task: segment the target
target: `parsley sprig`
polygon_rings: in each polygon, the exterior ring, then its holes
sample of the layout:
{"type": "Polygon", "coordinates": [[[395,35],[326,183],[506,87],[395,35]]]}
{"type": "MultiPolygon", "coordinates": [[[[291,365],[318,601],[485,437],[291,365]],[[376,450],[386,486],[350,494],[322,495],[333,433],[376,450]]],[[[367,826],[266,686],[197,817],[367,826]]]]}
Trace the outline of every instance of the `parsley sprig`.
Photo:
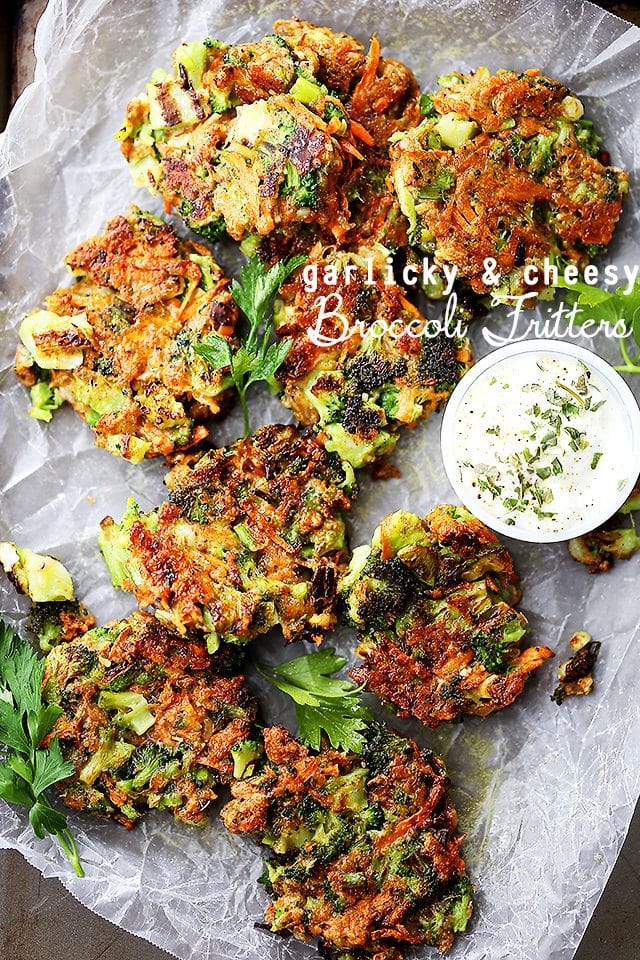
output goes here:
{"type": "Polygon", "coordinates": [[[333,647],[302,656],[278,665],[257,664],[259,673],[294,701],[299,729],[300,738],[313,749],[320,749],[323,731],[334,748],[344,748],[360,754],[365,741],[363,733],[371,719],[370,712],[360,699],[359,694],[361,689],[348,680],[337,679],[332,676],[346,665],[346,660],[335,654],[333,647]]]}
{"type": "Polygon", "coordinates": [[[194,346],[194,351],[206,360],[215,371],[229,367],[232,380],[239,394],[244,420],[244,437],[248,436],[250,429],[247,396],[248,387],[258,381],[271,379],[284,360],[291,346],[291,340],[272,342],[273,323],[272,314],[273,301],[279,288],[290,273],[307,260],[305,255],[293,255],[267,269],[257,256],[252,257],[242,269],[239,280],[234,280],[232,286],[232,296],[249,323],[247,335],[236,351],[225,338],[217,334],[208,335],[198,344],[194,346]]]}
{"type": "Polygon", "coordinates": [[[44,674],[44,661],[38,658],[29,644],[18,637],[10,627],[0,620],[0,798],[29,810],[29,823],[38,837],[42,840],[47,833],[54,835],[78,876],[84,876],[75,841],[68,828],[66,817],[53,807],[46,794],[50,787],[73,774],[74,766],[63,758],[57,738],[52,739],[46,749],[41,746],[43,739],[49,734],[62,711],[58,706],[42,704],[42,686],[44,674]]]}
{"type": "Polygon", "coordinates": [[[567,290],[566,299],[569,304],[577,304],[576,323],[581,324],[591,321],[604,322],[625,334],[619,340],[623,362],[615,368],[622,373],[640,373],[640,280],[636,280],[631,290],[625,294],[625,288],[619,288],[614,291],[609,291],[589,285],[582,281],[570,285],[560,279],[556,286],[567,290]],[[629,338],[633,343],[632,347],[628,343],[629,338]]]}

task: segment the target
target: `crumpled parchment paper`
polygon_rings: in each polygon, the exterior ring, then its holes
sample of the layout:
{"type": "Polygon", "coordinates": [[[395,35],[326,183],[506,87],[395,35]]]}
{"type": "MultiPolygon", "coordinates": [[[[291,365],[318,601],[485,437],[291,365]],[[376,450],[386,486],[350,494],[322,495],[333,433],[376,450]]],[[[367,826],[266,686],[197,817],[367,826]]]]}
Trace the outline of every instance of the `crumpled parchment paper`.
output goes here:
{"type": "MultiPolygon", "coordinates": [[[[154,66],[168,66],[172,49],[185,39],[249,40],[269,32],[273,19],[294,14],[367,38],[378,30],[386,53],[409,62],[426,88],[451,68],[537,66],[571,85],[600,127],[613,160],[632,172],[632,190],[611,255],[618,262],[639,262],[637,184],[640,144],[640,31],[586,3],[519,0],[347,0],[338,7],[331,2],[197,2],[186,0],[51,0],[37,30],[35,82],[20,97],[0,142],[1,270],[3,319],[0,346],[0,537],[59,556],[70,567],[81,597],[105,620],[132,609],[131,598],[113,593],[94,542],[100,518],[109,513],[119,517],[131,492],[145,508],[161,500],[163,468],[158,461],[132,467],[93,446],[93,433],[67,408],[46,426],[27,417],[28,395],[11,374],[16,328],[23,315],[64,279],[63,254],[134,200],[159,213],[159,204],[133,188],[113,134],[120,125],[127,100],[142,89],[154,66]]],[[[470,960],[570,960],[620,849],[639,791],[640,723],[635,688],[640,669],[637,581],[640,557],[596,578],[570,560],[564,546],[512,544],[524,582],[524,608],[530,619],[533,639],[557,649],[558,660],[537,673],[523,697],[505,713],[424,734],[416,725],[402,725],[446,755],[460,815],[470,873],[478,888],[475,920],[469,935],[460,937],[452,955],[470,960]],[[567,638],[582,627],[603,643],[593,695],[557,705],[550,700],[557,663],[568,655],[567,638]]],[[[173,824],[168,815],[152,815],[130,834],[116,825],[77,815],[69,817],[88,876],[77,880],[53,842],[36,840],[22,815],[0,801],[0,846],[16,848],[47,876],[57,875],[77,899],[99,914],[186,960],[270,960],[312,956],[311,948],[278,939],[253,926],[261,919],[266,897],[254,882],[261,871],[259,850],[245,840],[227,835],[216,820],[200,831],[173,824]]],[[[364,541],[384,514],[399,507],[421,512],[452,497],[439,456],[439,417],[402,438],[395,456],[402,479],[374,483],[365,478],[351,521],[352,545],[364,541]]],[[[276,401],[259,393],[252,404],[254,423],[290,419],[276,401]]],[[[267,718],[292,720],[280,693],[257,685],[267,718]]],[[[3,578],[0,584],[0,607],[18,624],[26,608],[3,578]]],[[[241,433],[237,414],[214,432],[221,444],[241,433]]],[[[300,654],[274,638],[263,655],[272,659],[300,654]]],[[[346,630],[336,636],[337,647],[349,656],[354,637],[346,630]]],[[[617,348],[600,337],[596,348],[612,359],[617,348]]],[[[478,355],[488,351],[479,327],[473,332],[478,355]]],[[[222,245],[219,258],[230,267],[238,257],[222,245]]],[[[494,317],[492,330],[510,325],[494,317]]]]}

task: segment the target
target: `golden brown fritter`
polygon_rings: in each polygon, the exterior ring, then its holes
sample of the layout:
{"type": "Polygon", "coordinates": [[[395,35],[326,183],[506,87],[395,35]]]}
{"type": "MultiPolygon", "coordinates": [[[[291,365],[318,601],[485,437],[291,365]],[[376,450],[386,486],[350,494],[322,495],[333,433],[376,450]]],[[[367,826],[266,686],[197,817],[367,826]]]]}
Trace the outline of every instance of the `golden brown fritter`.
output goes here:
{"type": "Polygon", "coordinates": [[[203,640],[187,640],[168,630],[149,614],[135,613],[124,619],[86,633],[81,639],[56,646],[46,659],[45,700],[64,710],[48,738],[58,737],[64,758],[74,764],[75,776],[61,783],[62,799],[68,806],[100,816],[109,816],[130,828],[149,809],[169,809],[177,819],[196,825],[206,822],[208,805],[216,799],[218,784],[230,781],[234,770],[233,751],[252,734],[256,708],[240,675],[230,675],[224,658],[209,655],[203,640]]]}
{"type": "Polygon", "coordinates": [[[347,621],[360,630],[357,652],[365,663],[351,672],[354,679],[391,704],[400,716],[414,716],[430,728],[468,714],[484,716],[510,705],[522,692],[528,675],[554,654],[543,645],[521,649],[520,643],[527,630],[527,619],[514,608],[520,597],[519,579],[508,552],[488,528],[462,508],[446,505],[436,508],[423,520],[410,513],[399,512],[386,517],[373,535],[372,544],[357,548],[340,589],[347,621]]]}
{"type": "Polygon", "coordinates": [[[286,237],[294,236],[305,223],[339,241],[350,224],[345,186],[351,175],[352,163],[361,160],[357,136],[372,139],[356,125],[353,129],[343,105],[314,77],[294,50],[276,34],[256,42],[231,46],[212,41],[182,44],[174,53],[173,72],[155,71],[146,93],[128,104],[126,122],[118,135],[136,183],[162,195],[167,209],[175,208],[193,230],[214,241],[226,231],[237,241],[252,235],[265,236],[276,231],[286,237]]]}
{"type": "MultiPolygon", "coordinates": [[[[162,195],[167,209],[175,209],[192,229],[213,241],[226,232],[236,240],[259,237],[274,238],[290,252],[300,232],[335,243],[374,235],[364,215],[367,210],[381,220],[373,204],[358,202],[357,183],[362,166],[388,169],[388,137],[419,122],[417,84],[410,70],[397,62],[381,58],[379,42],[374,37],[368,55],[356,39],[295,19],[275,23],[275,34],[252,43],[228,45],[209,39],[201,43],[183,43],[174,53],[173,71],[155,71],[145,93],[129,103],[125,122],[118,135],[136,183],[162,195]],[[348,206],[353,199],[356,207],[353,216],[348,206]]],[[[390,216],[398,212],[388,185],[384,193],[390,216]]],[[[263,253],[271,259],[273,241],[266,240],[263,253]]]]}
{"type": "Polygon", "coordinates": [[[290,426],[270,425],[226,448],[208,452],[192,466],[180,464],[165,478],[170,491],[169,502],[143,515],[132,500],[120,524],[106,517],[99,540],[115,586],[133,591],[141,607],[154,606],[157,615],[183,633],[196,629],[207,634],[209,649],[216,649],[220,641],[241,644],[279,624],[287,641],[302,638],[319,643],[325,631],[334,627],[337,580],[348,560],[343,510],[348,510],[356,491],[352,470],[327,451],[314,433],[290,426]]]}
{"type": "Polygon", "coordinates": [[[321,955],[328,958],[357,958],[361,960],[399,960],[408,948],[429,943],[444,951],[451,947],[455,934],[465,930],[472,911],[471,892],[460,850],[456,812],[448,796],[448,782],[442,761],[430,751],[421,751],[415,742],[393,734],[382,725],[371,724],[362,756],[327,749],[314,756],[281,727],[264,730],[265,758],[263,769],[254,777],[232,783],[233,800],[222,809],[222,820],[233,833],[252,834],[271,851],[262,880],[272,899],[265,915],[271,931],[295,936],[299,940],[318,938],[321,955]]]}
{"type": "Polygon", "coordinates": [[[292,340],[292,346],[276,376],[284,386],[282,399],[303,425],[318,424],[326,436],[326,446],[357,469],[394,449],[401,428],[411,428],[441,407],[472,360],[468,341],[436,331],[410,302],[401,286],[387,284],[387,249],[378,245],[355,253],[318,246],[310,253],[309,262],[317,277],[316,289],[306,289],[306,267],[297,271],[281,288],[274,318],[277,337],[292,340]],[[320,323],[319,297],[326,298],[327,319],[320,323]]]}
{"type": "Polygon", "coordinates": [[[22,323],[16,367],[20,379],[32,388],[34,403],[43,385],[46,394],[69,402],[96,432],[96,444],[132,462],[159,455],[168,456],[203,439],[208,433],[203,421],[224,411],[231,397],[228,374],[214,370],[193,352],[192,344],[212,332],[232,341],[238,314],[222,270],[204,246],[181,240],[168,224],[134,207],[128,215],[109,220],[104,233],[79,245],[65,260],[75,279],[73,286],[58,289],[45,300],[46,309],[30,313],[22,323]]]}
{"type": "Polygon", "coordinates": [[[543,289],[542,270],[536,282],[525,282],[524,268],[529,265],[541,267],[545,256],[556,255],[581,267],[608,246],[628,187],[628,174],[610,165],[590,122],[582,119],[583,105],[565,86],[533,69],[520,74],[504,69],[493,75],[484,67],[471,74],[454,73],[440,79],[441,89],[420,99],[425,120],[392,146],[392,175],[400,203],[410,225],[409,240],[438,261],[456,266],[460,278],[466,280],[477,294],[492,292],[499,300],[543,289]],[[490,288],[483,278],[487,258],[494,258],[500,283],[490,288]]]}

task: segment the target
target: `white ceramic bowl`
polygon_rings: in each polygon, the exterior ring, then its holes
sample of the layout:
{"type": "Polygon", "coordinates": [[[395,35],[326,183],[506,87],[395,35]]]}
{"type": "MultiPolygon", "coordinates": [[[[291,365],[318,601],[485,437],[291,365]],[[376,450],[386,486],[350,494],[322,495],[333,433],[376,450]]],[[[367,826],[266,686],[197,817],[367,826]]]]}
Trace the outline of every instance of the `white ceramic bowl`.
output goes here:
{"type": "Polygon", "coordinates": [[[445,410],[441,428],[441,447],[445,471],[451,484],[462,503],[469,506],[470,511],[490,528],[503,535],[526,542],[561,542],[584,534],[598,527],[613,516],[629,496],[640,472],[640,408],[630,388],[614,368],[597,354],[575,344],[559,340],[538,339],[512,343],[495,350],[477,363],[463,377],[452,393],[445,410]],[[461,479],[454,447],[459,408],[470,387],[489,372],[495,365],[508,358],[525,354],[555,354],[581,361],[600,375],[607,384],[626,416],[631,446],[631,462],[637,465],[623,488],[612,488],[610,500],[602,503],[600,510],[592,512],[579,523],[562,531],[550,533],[531,529],[524,525],[510,525],[500,520],[483,507],[469,485],[461,479]]]}

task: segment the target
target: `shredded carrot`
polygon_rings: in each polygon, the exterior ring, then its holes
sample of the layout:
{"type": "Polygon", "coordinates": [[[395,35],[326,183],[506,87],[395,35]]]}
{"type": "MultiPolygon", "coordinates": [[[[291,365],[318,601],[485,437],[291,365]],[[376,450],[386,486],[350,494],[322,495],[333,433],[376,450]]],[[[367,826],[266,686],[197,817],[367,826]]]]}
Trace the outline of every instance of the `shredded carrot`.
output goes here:
{"type": "Polygon", "coordinates": [[[354,89],[351,100],[351,106],[364,107],[367,97],[367,91],[376,78],[380,57],[380,44],[375,33],[371,41],[365,64],[365,68],[361,77],[354,89]]]}
{"type": "Polygon", "coordinates": [[[349,153],[357,159],[361,161],[365,158],[363,156],[356,148],[356,147],[347,140],[342,140],[341,144],[344,150],[349,153]]]}
{"type": "Polygon", "coordinates": [[[355,120],[351,120],[350,126],[354,136],[369,146],[374,146],[374,139],[365,127],[355,120]]]}

